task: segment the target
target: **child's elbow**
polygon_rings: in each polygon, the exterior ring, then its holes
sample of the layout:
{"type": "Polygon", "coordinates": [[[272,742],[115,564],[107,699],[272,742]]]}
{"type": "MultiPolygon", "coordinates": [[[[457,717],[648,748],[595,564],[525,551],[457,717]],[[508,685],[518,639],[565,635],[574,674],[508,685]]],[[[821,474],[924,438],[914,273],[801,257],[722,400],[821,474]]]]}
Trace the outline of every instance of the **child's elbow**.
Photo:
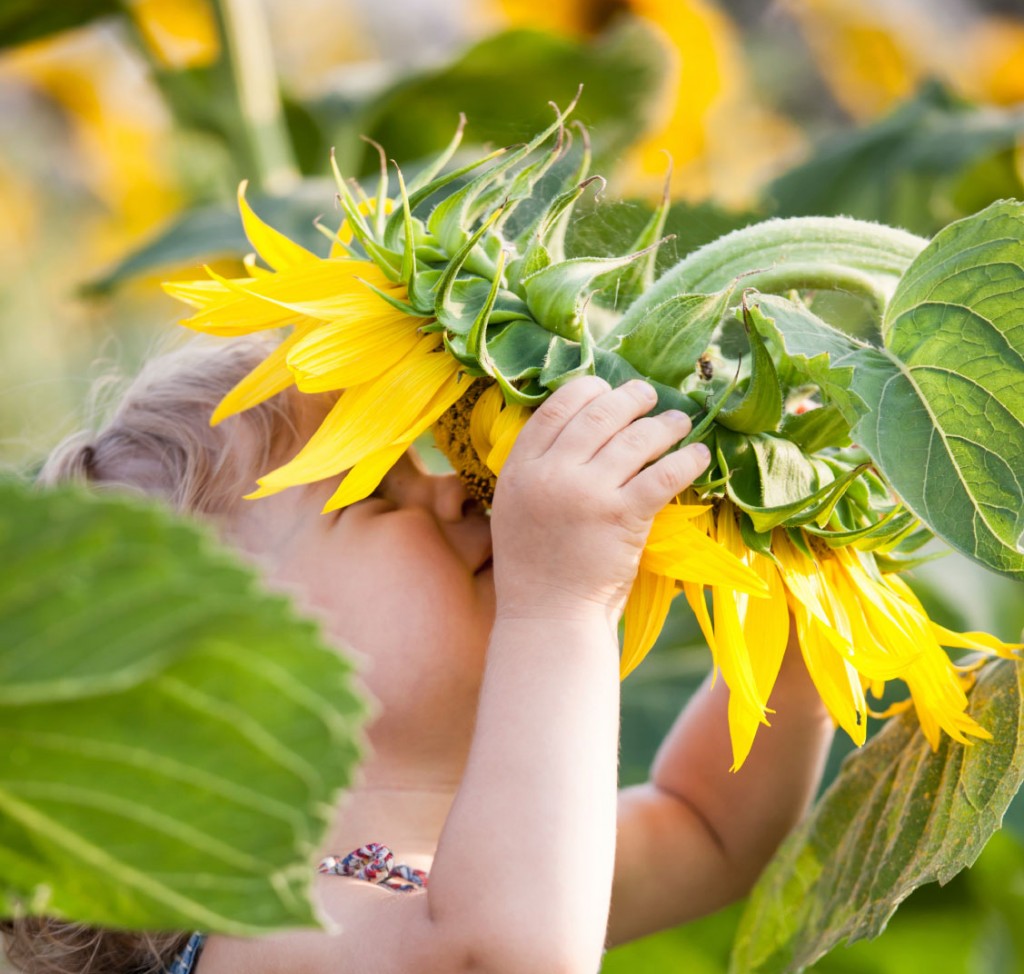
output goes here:
{"type": "Polygon", "coordinates": [[[446,968],[445,974],[556,974],[592,974],[600,968],[603,945],[582,945],[577,943],[570,936],[544,941],[524,930],[513,935],[504,937],[494,936],[472,943],[463,942],[458,948],[454,967],[446,968]]]}

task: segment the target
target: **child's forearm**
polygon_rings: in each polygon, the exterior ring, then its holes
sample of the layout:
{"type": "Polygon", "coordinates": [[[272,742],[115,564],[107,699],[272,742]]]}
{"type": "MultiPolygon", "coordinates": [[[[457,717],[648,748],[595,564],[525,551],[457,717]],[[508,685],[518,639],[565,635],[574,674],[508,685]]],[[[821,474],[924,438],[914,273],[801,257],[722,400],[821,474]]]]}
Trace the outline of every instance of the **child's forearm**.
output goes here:
{"type": "Polygon", "coordinates": [[[708,679],[679,717],[657,754],[648,784],[624,792],[620,806],[619,859],[609,941],[620,942],[709,913],[745,895],[783,838],[806,810],[816,790],[833,734],[833,725],[805,669],[798,645],[791,639],[771,700],[771,726],[760,728],[749,756],[738,773],[729,772],[732,756],[727,723],[728,691],[720,677],[712,690],[708,679]],[[656,863],[660,896],[647,898],[643,888],[650,883],[650,863],[656,863]],[[634,864],[645,859],[648,865],[641,871],[634,864]]]}
{"type": "Polygon", "coordinates": [[[734,862],[739,895],[743,894],[787,832],[803,814],[815,794],[833,734],[833,724],[805,668],[799,647],[793,638],[787,650],[769,705],[776,713],[769,715],[770,726],[760,727],[750,754],[738,772],[728,773],[732,760],[727,724],[728,691],[720,677],[713,691],[708,680],[676,723],[660,749],[652,768],[651,780],[658,788],[683,796],[712,824],[724,854],[734,862]]]}
{"type": "MultiPolygon", "coordinates": [[[[466,953],[493,955],[496,971],[592,972],[599,966],[608,912],[614,856],[618,714],[617,641],[609,620],[594,612],[572,619],[499,619],[493,633],[473,744],[463,782],[444,830],[432,870],[429,897],[432,922],[456,936],[470,938],[466,953]]],[[[484,961],[479,970],[493,969],[484,961]]]]}

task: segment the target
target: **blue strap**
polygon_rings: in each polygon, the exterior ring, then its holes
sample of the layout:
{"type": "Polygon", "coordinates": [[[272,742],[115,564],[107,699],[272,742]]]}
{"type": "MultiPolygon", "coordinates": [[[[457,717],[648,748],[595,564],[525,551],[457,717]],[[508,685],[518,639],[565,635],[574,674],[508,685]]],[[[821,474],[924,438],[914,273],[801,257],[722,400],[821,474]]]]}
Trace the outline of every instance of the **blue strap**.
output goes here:
{"type": "Polygon", "coordinates": [[[182,951],[178,954],[169,968],[167,974],[192,974],[204,946],[206,935],[198,932],[192,934],[182,951]]]}

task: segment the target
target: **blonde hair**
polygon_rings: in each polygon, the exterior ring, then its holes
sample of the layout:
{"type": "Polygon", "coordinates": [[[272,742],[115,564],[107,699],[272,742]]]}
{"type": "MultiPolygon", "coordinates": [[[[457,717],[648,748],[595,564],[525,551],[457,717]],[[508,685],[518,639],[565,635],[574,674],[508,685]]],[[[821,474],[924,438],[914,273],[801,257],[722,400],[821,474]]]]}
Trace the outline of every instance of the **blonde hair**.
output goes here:
{"type": "Polygon", "coordinates": [[[106,930],[44,917],[1,922],[7,959],[27,974],[153,974],[161,974],[184,947],[190,935],[186,933],[152,933],[106,930]]]}
{"type": "MultiPolygon", "coordinates": [[[[184,346],[151,359],[125,389],[113,414],[93,429],[73,434],[56,447],[42,466],[36,481],[44,486],[77,481],[99,489],[126,490],[159,497],[175,511],[215,517],[232,512],[258,476],[298,440],[297,424],[302,410],[321,397],[299,396],[290,390],[211,428],[209,417],[224,395],[268,355],[272,341],[249,337],[228,342],[197,339],[184,346]]],[[[46,917],[0,921],[6,957],[28,974],[155,974],[166,969],[187,940],[190,933],[149,933],[102,929],[46,917]]]]}
{"type": "Polygon", "coordinates": [[[42,486],[75,481],[101,488],[125,489],[159,497],[175,511],[206,515],[230,512],[281,450],[297,440],[295,395],[283,394],[211,428],[209,418],[224,395],[267,356],[272,347],[269,341],[248,337],[227,342],[196,339],[184,346],[151,359],[125,389],[112,416],[97,429],[74,433],[56,447],[42,466],[37,479],[42,486]]]}

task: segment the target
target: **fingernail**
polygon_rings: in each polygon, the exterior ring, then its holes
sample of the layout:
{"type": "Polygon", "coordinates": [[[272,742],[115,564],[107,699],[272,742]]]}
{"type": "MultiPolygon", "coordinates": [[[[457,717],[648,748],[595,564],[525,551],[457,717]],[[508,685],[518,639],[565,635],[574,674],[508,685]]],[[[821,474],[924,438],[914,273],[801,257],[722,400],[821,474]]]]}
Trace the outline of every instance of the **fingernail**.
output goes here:
{"type": "Polygon", "coordinates": [[[666,410],[662,415],[672,422],[681,422],[685,420],[688,424],[690,421],[690,417],[683,411],[676,409],[666,410]]]}
{"type": "Polygon", "coordinates": [[[710,451],[707,445],[703,443],[697,443],[690,446],[690,448],[694,454],[706,467],[710,462],[711,456],[710,451]]]}
{"type": "Polygon", "coordinates": [[[640,379],[635,380],[631,380],[630,384],[637,393],[648,399],[654,399],[658,396],[655,390],[648,382],[640,379]]]}

